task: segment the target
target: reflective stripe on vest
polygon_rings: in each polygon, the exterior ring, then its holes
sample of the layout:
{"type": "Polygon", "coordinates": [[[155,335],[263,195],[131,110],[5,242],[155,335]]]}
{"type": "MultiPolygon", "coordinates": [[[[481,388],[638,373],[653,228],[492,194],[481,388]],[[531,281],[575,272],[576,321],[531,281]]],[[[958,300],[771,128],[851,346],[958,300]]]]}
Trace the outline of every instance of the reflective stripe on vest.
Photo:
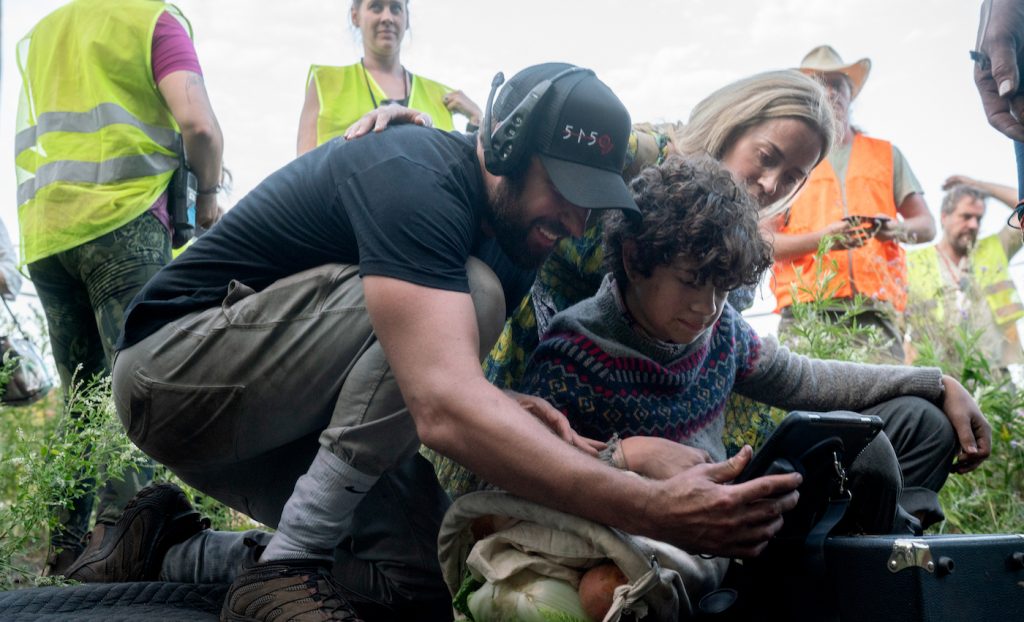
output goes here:
{"type": "Polygon", "coordinates": [[[113,103],[103,103],[86,112],[49,112],[39,115],[36,125],[23,130],[15,136],[16,158],[23,151],[36,145],[39,135],[51,132],[68,132],[89,133],[98,131],[104,127],[116,124],[130,125],[139,129],[156,143],[170,150],[176,149],[178,133],[172,128],[160,127],[142,122],[122,107],[113,103]]]}
{"type": "Polygon", "coordinates": [[[151,0],[74,0],[44,17],[18,45],[18,62],[22,77],[22,96],[19,105],[15,160],[18,183],[19,224],[22,242],[22,263],[27,263],[67,250],[118,229],[149,209],[164,191],[177,165],[178,126],[155,85],[150,64],[153,30],[160,15],[166,11],[178,19],[191,32],[188,23],[172,5],[151,0]]]}
{"type": "MultiPolygon", "coordinates": [[[[775,264],[772,283],[777,302],[777,312],[793,303],[794,288],[798,302],[808,302],[821,298],[851,298],[858,294],[889,302],[897,311],[902,311],[906,303],[906,263],[904,251],[898,243],[871,239],[861,248],[846,250],[833,250],[823,256],[820,274],[816,273],[814,253],[775,264]]],[[[898,215],[894,202],[892,145],[888,142],[856,134],[853,142],[843,188],[828,158],[813,170],[804,188],[791,206],[788,222],[780,229],[780,233],[793,234],[815,232],[849,215],[873,216],[881,214],[896,219],[898,215]]]]}
{"type": "Polygon", "coordinates": [[[111,159],[99,162],[61,161],[49,163],[39,168],[31,179],[19,185],[17,193],[19,206],[33,199],[41,188],[58,182],[75,183],[88,183],[105,185],[132,179],[152,176],[164,172],[173,172],[178,166],[178,156],[170,156],[159,153],[111,159]]]}
{"type": "MultiPolygon", "coordinates": [[[[317,119],[317,146],[344,133],[349,126],[374,108],[374,98],[378,104],[388,98],[370,74],[364,71],[361,62],[346,66],[311,66],[307,83],[315,81],[320,110],[317,119]]],[[[453,89],[417,75],[411,76],[412,84],[407,107],[430,114],[434,127],[447,131],[454,130],[451,112],[443,105],[442,97],[453,89]]]]}
{"type": "MultiPolygon", "coordinates": [[[[1007,257],[997,234],[981,239],[971,256],[971,271],[978,289],[985,295],[988,306],[999,325],[1005,325],[1024,317],[1024,307],[1009,274],[1007,257]]],[[[911,310],[930,313],[936,321],[944,321],[944,305],[939,303],[945,296],[946,283],[942,276],[938,249],[934,246],[913,250],[908,255],[909,279],[909,291],[911,310]]]]}

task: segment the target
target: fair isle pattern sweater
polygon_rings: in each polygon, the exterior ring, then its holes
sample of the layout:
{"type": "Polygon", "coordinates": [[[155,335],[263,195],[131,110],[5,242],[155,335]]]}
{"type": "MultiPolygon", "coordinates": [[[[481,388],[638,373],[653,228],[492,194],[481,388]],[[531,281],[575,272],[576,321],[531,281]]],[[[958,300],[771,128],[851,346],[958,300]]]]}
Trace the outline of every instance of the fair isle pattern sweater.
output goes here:
{"type": "Polygon", "coordinates": [[[576,431],[585,436],[603,440],[615,433],[623,437],[638,435],[658,436],[704,449],[717,461],[726,458],[722,439],[723,409],[732,390],[760,402],[785,409],[818,411],[845,410],[859,411],[900,395],[916,395],[933,401],[941,394],[941,372],[935,368],[870,365],[812,359],[792,353],[772,337],[762,341],[740,314],[727,304],[718,322],[695,342],[685,346],[653,340],[637,326],[623,305],[613,278],[607,277],[596,295],[558,314],[530,360],[521,390],[546,399],[565,414],[576,431]]]}

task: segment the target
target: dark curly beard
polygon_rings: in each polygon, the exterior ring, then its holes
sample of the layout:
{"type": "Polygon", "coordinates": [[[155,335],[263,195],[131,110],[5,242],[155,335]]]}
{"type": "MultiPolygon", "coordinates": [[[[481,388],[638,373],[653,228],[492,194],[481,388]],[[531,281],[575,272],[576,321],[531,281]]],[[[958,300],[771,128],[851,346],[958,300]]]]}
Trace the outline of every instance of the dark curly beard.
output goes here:
{"type": "Polygon", "coordinates": [[[521,200],[525,177],[521,172],[503,178],[490,198],[486,219],[492,228],[497,242],[502,251],[518,266],[525,269],[536,269],[544,262],[548,254],[537,255],[531,252],[527,240],[533,223],[523,222],[525,208],[521,200]]]}

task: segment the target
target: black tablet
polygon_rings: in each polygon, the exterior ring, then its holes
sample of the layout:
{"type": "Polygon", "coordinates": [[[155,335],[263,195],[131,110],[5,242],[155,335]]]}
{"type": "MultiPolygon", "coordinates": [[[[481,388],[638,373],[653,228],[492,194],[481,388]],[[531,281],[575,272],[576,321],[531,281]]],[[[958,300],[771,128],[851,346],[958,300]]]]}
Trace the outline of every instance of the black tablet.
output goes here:
{"type": "Polygon", "coordinates": [[[755,454],[735,483],[739,483],[769,474],[801,471],[808,466],[807,458],[811,456],[831,455],[832,451],[839,451],[844,467],[848,467],[853,460],[868,443],[882,430],[883,422],[879,417],[846,412],[815,413],[796,411],[787,415],[755,454]]]}

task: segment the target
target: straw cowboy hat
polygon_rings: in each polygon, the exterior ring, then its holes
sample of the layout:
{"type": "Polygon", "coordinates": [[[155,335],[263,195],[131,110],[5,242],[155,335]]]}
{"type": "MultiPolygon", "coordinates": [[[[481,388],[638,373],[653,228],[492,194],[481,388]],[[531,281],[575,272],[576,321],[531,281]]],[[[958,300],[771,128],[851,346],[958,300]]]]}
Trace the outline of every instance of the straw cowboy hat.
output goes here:
{"type": "Polygon", "coordinates": [[[845,64],[841,57],[831,46],[821,45],[810,51],[801,62],[799,70],[805,74],[826,73],[842,73],[851,80],[851,101],[856,97],[867,79],[871,66],[871,61],[867,58],[863,58],[853,64],[845,64]]]}

